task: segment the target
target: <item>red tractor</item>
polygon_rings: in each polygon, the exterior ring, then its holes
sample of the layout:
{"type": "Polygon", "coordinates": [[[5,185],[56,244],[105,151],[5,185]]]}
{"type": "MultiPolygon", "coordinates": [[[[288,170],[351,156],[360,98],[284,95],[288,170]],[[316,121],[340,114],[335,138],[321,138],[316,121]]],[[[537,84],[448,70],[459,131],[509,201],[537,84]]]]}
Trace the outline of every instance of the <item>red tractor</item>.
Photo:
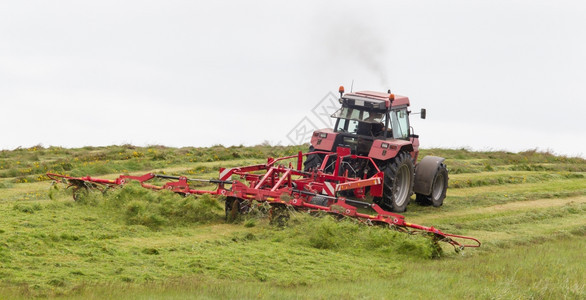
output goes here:
{"type": "MultiPolygon", "coordinates": [[[[417,163],[419,141],[409,125],[409,98],[388,93],[368,92],[345,93],[340,86],[340,102],[342,106],[333,116],[337,121],[334,129],[315,130],[311,140],[310,152],[277,158],[268,157],[266,162],[247,166],[219,168],[218,178],[207,179],[149,173],[140,176],[122,175],[115,179],[103,179],[91,177],[73,177],[61,174],[47,173],[53,181],[64,183],[73,191],[74,199],[90,190],[106,191],[111,188],[120,187],[131,181],[139,182],[142,187],[153,190],[169,190],[185,196],[207,194],[221,196],[225,199],[226,221],[234,220],[238,214],[246,214],[252,206],[268,204],[271,221],[287,220],[289,209],[313,212],[319,211],[342,217],[354,218],[368,225],[379,225],[405,232],[427,232],[436,241],[448,242],[458,250],[468,247],[480,247],[480,242],[476,238],[446,233],[436,228],[406,222],[405,217],[394,212],[405,211],[414,191],[419,203],[441,206],[445,197],[448,183],[448,171],[444,163],[444,158],[428,156],[417,163]],[[192,182],[205,182],[218,185],[215,190],[193,188],[192,182]],[[470,244],[462,243],[461,240],[474,241],[470,244]]],[[[425,119],[425,110],[421,109],[421,117],[425,119]]]]}
{"type": "MultiPolygon", "coordinates": [[[[338,176],[342,175],[360,178],[372,178],[378,171],[384,172],[382,189],[369,187],[358,193],[354,190],[345,191],[345,196],[370,201],[395,212],[405,211],[413,193],[416,193],[416,201],[424,205],[442,206],[448,184],[448,171],[444,163],[444,157],[426,156],[417,164],[419,149],[419,137],[414,133],[409,120],[409,98],[392,94],[390,90],[386,93],[365,91],[344,94],[344,86],[339,88],[341,108],[331,116],[336,119],[335,128],[315,130],[311,139],[310,153],[304,164],[304,171],[320,171],[326,173],[338,172],[338,176]],[[326,155],[330,152],[336,152],[338,147],[349,148],[353,155],[372,158],[372,160],[345,158],[334,171],[335,160],[326,155]],[[368,162],[374,162],[375,166],[368,162]]],[[[423,108],[419,114],[423,120],[426,116],[426,112],[423,108]]]]}

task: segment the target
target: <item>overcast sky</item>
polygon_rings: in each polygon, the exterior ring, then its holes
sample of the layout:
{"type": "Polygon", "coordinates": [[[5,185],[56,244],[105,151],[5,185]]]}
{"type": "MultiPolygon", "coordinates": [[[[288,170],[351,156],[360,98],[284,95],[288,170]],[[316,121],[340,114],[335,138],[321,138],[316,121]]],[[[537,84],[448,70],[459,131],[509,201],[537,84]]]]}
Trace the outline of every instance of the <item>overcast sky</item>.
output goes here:
{"type": "Polygon", "coordinates": [[[530,149],[549,150],[559,154],[586,156],[586,4],[580,1],[331,1],[109,1],[1,1],[0,6],[0,150],[39,144],[70,147],[111,145],[129,143],[141,146],[156,144],[171,146],[252,145],[267,141],[273,144],[287,144],[300,139],[303,126],[325,127],[325,121],[311,111],[343,84],[348,92],[353,82],[353,90],[391,91],[410,97],[413,112],[426,107],[429,118],[421,120],[413,116],[412,127],[420,136],[422,147],[440,147],[519,151],[530,149]]]}

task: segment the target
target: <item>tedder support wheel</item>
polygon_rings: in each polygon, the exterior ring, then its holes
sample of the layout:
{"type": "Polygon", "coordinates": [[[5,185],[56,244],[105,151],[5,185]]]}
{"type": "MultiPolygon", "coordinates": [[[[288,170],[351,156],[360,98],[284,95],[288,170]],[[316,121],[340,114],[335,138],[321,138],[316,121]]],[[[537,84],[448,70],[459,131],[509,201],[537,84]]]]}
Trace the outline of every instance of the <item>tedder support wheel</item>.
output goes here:
{"type": "Polygon", "coordinates": [[[282,204],[275,204],[277,205],[272,205],[270,210],[269,211],[269,224],[274,225],[281,227],[286,226],[288,221],[290,217],[289,212],[286,205],[282,204]]]}
{"type": "Polygon", "coordinates": [[[382,169],[384,173],[384,181],[383,196],[379,203],[395,212],[405,212],[413,192],[414,176],[414,164],[409,154],[405,152],[401,151],[397,156],[389,161],[382,169]]]}
{"type": "Polygon", "coordinates": [[[448,171],[445,165],[443,163],[439,165],[438,170],[433,180],[431,188],[431,194],[429,195],[416,194],[416,201],[423,205],[432,205],[435,207],[441,207],[446,196],[446,192],[448,187],[448,171]]]}
{"type": "Polygon", "coordinates": [[[227,197],[225,201],[225,218],[226,222],[231,223],[235,222],[238,218],[240,214],[241,208],[241,202],[238,198],[232,197],[227,197]]]}
{"type": "Polygon", "coordinates": [[[72,194],[74,201],[78,202],[82,202],[86,200],[89,194],[89,190],[88,187],[84,186],[75,186],[73,189],[72,194]]]}
{"type": "Polygon", "coordinates": [[[251,205],[250,201],[241,199],[234,197],[227,197],[225,201],[225,219],[227,223],[232,223],[238,220],[241,214],[245,214],[249,212],[251,205]]]}

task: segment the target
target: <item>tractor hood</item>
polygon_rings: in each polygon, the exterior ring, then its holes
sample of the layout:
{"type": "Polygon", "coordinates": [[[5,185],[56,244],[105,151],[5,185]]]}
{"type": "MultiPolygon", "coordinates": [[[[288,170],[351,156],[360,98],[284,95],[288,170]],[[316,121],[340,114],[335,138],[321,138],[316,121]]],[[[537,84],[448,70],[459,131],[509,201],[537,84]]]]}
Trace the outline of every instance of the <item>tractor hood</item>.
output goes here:
{"type": "Polygon", "coordinates": [[[335,132],[331,129],[327,128],[325,129],[320,129],[315,131],[312,136],[310,142],[313,147],[317,150],[332,151],[338,133],[335,132]]]}

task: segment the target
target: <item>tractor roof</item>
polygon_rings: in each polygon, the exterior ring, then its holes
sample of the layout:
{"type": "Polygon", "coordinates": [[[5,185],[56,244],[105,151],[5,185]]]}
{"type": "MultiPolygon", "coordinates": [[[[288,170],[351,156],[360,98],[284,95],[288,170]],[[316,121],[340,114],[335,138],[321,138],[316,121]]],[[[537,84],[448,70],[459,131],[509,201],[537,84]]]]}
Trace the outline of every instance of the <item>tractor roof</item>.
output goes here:
{"type": "MultiPolygon", "coordinates": [[[[342,98],[349,100],[350,104],[357,105],[356,100],[373,103],[375,105],[369,105],[369,106],[378,108],[380,103],[381,108],[385,107],[388,108],[390,104],[389,98],[390,94],[388,93],[369,91],[358,91],[360,92],[348,93],[344,94],[342,98]]],[[[393,107],[406,105],[409,106],[409,98],[405,96],[395,95],[393,103],[392,102],[393,107]]]]}

